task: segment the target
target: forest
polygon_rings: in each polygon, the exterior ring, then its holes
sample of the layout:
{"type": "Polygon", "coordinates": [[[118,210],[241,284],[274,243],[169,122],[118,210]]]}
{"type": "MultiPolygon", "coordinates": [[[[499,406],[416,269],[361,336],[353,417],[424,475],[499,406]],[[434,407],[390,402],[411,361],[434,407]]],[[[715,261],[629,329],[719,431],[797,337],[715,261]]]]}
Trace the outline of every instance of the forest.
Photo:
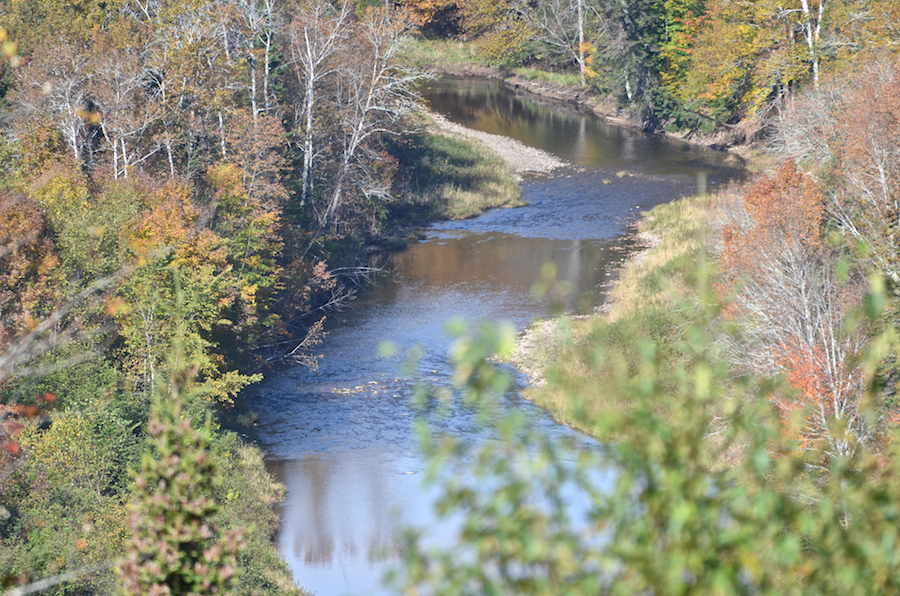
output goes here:
{"type": "Polygon", "coordinates": [[[701,130],[708,132],[752,121],[759,126],[778,114],[797,93],[855,68],[859,53],[893,49],[896,45],[897,3],[890,0],[798,0],[789,2],[709,0],[550,0],[536,3],[525,0],[408,0],[407,4],[427,39],[457,37],[477,45],[477,60],[505,69],[530,68],[574,75],[570,79],[594,89],[601,95],[612,94],[638,118],[641,125],[650,130],[701,130]]]}
{"type": "MultiPolygon", "coordinates": [[[[478,64],[540,72],[613,99],[643,130],[703,136],[724,133],[757,147],[761,173],[746,184],[653,211],[643,225],[664,239],[645,271],[625,273],[610,319],[582,330],[547,358],[549,384],[533,397],[597,438],[619,446],[603,456],[626,471],[612,494],[592,494],[607,545],[564,530],[554,491],[567,482],[587,486],[582,469],[562,463],[554,447],[532,437],[508,452],[483,452],[479,459],[500,487],[489,503],[458,486],[447,486],[447,507],[471,515],[472,558],[425,553],[412,541],[402,581],[409,593],[893,593],[899,582],[900,475],[897,446],[900,172],[900,4],[894,0],[357,0],[1,0],[0,19],[0,586],[68,593],[301,593],[272,544],[283,489],[266,474],[260,451],[234,430],[251,419],[238,396],[273,366],[315,366],[325,316],[349,305],[373,268],[369,252],[405,246],[417,224],[517,202],[508,169],[481,147],[433,133],[419,105],[418,86],[434,75],[410,56],[436,43],[464,44],[478,64]],[[548,512],[522,495],[531,483],[555,506],[548,512]],[[505,464],[545,449],[540,470],[505,464]]],[[[507,335],[486,329],[457,346],[458,382],[470,399],[489,409],[507,386],[491,357],[510,348],[507,335]]],[[[436,462],[456,457],[453,444],[433,444],[436,462]]]]}

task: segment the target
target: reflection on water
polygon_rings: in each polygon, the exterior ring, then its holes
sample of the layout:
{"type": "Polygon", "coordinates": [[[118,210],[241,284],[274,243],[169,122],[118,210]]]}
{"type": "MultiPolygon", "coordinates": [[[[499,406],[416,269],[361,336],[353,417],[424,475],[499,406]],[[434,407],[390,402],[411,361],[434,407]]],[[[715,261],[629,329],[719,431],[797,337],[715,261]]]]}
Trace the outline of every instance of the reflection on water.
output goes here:
{"type": "Polygon", "coordinates": [[[476,78],[444,78],[428,83],[421,91],[430,109],[464,126],[511,137],[559,156],[574,165],[596,167],[612,170],[636,168],[645,173],[695,177],[698,170],[710,171],[713,178],[732,177],[737,173],[731,161],[734,157],[700,148],[680,141],[653,136],[637,131],[610,125],[581,109],[527,93],[520,93],[496,81],[476,78]]]}
{"type": "MultiPolygon", "coordinates": [[[[437,84],[426,94],[433,107],[459,123],[510,136],[552,152],[577,165],[548,177],[531,179],[523,185],[524,208],[495,210],[473,220],[434,225],[426,240],[390,258],[391,273],[366,288],[350,310],[330,317],[320,371],[291,370],[269,377],[250,397],[260,414],[260,442],[269,455],[269,466],[288,487],[278,548],[301,585],[321,595],[385,593],[378,581],[390,562],[398,560],[399,529],[409,523],[427,528],[433,540],[450,539],[430,514],[434,496],[421,485],[424,463],[417,454],[411,422],[415,415],[407,400],[416,381],[442,382],[448,378],[446,323],[452,318],[508,320],[518,327],[549,313],[549,303],[532,298],[531,289],[544,262],[556,263],[560,277],[575,288],[568,305],[572,311],[586,312],[601,304],[615,269],[632,248],[625,231],[640,211],[695,191],[698,172],[707,172],[711,187],[739,174],[718,155],[606,126],[594,118],[516,94],[493,82],[459,80],[437,84]],[[423,353],[409,378],[398,376],[401,358],[378,360],[375,350],[386,339],[396,343],[401,354],[419,345],[423,353]]],[[[554,423],[540,410],[513,394],[507,407],[524,409],[548,433],[572,434],[568,428],[554,423]]],[[[442,431],[466,433],[469,412],[458,410],[451,419],[431,419],[442,431]]]]}
{"type": "Polygon", "coordinates": [[[279,549],[294,568],[301,585],[318,588],[319,595],[344,592],[370,593],[371,586],[378,586],[381,570],[378,561],[399,557],[396,536],[398,522],[412,523],[423,521],[426,510],[421,500],[415,497],[418,490],[418,479],[411,474],[397,474],[393,469],[398,463],[373,450],[359,453],[318,453],[284,464],[280,469],[281,478],[288,488],[289,500],[284,507],[283,525],[292,529],[280,535],[279,549]],[[335,584],[335,575],[340,575],[341,584],[335,584]],[[410,515],[417,510],[420,515],[410,515]]]}

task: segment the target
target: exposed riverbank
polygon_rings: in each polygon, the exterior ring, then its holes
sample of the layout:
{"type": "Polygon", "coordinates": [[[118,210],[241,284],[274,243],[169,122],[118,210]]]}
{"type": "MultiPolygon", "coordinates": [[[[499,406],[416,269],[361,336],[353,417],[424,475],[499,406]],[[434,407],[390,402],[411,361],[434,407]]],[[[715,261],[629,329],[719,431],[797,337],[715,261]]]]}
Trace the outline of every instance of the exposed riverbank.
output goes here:
{"type": "MultiPolygon", "coordinates": [[[[609,408],[628,407],[623,393],[617,393],[615,383],[604,383],[586,374],[590,357],[602,345],[597,335],[617,344],[617,349],[635,350],[634,336],[644,337],[662,345],[668,357],[677,358],[677,354],[667,344],[677,323],[677,306],[695,291],[697,265],[705,260],[709,197],[693,197],[658,206],[645,214],[634,228],[634,238],[639,248],[620,265],[617,281],[608,302],[593,315],[546,319],[535,322],[520,334],[513,361],[528,376],[530,384],[525,393],[526,397],[550,412],[556,420],[590,433],[590,426],[585,421],[609,408]],[[575,411],[576,405],[570,402],[566,388],[544,383],[548,373],[556,378],[563,376],[583,385],[578,394],[594,396],[587,400],[588,415],[575,411]],[[596,390],[603,387],[602,396],[596,390]]],[[[510,138],[475,130],[450,122],[440,115],[431,114],[436,132],[472,139],[483,144],[503,160],[519,176],[524,173],[546,173],[567,164],[554,156],[510,138]]]]}
{"type": "MultiPolygon", "coordinates": [[[[520,334],[512,361],[528,376],[530,384],[525,393],[526,397],[550,412],[556,420],[590,433],[590,427],[584,421],[608,408],[627,407],[623,393],[617,393],[614,383],[603,383],[586,374],[586,362],[601,345],[598,335],[617,344],[617,349],[635,350],[634,336],[644,337],[662,345],[668,357],[677,358],[668,343],[678,322],[677,306],[696,291],[696,266],[705,260],[709,197],[691,197],[654,207],[635,225],[633,238],[639,248],[619,265],[618,278],[607,302],[596,314],[538,320],[520,334]],[[565,388],[545,384],[547,374],[568,377],[585,386],[578,393],[595,396],[587,404],[588,416],[575,412],[576,405],[569,402],[565,388]],[[603,387],[603,395],[597,394],[597,387],[603,387]]],[[[464,137],[484,145],[505,162],[519,177],[524,173],[548,173],[566,164],[555,156],[507,137],[474,130],[452,122],[437,114],[430,114],[436,133],[464,137]]],[[[458,74],[474,74],[461,69],[458,74]]]]}
{"type": "MultiPolygon", "coordinates": [[[[621,366],[628,366],[639,361],[640,341],[651,343],[663,362],[678,363],[683,357],[677,345],[678,331],[692,314],[683,306],[698,294],[702,278],[699,272],[706,260],[708,211],[712,198],[691,197],[655,207],[637,224],[636,238],[643,248],[632,254],[623,264],[609,302],[594,315],[583,317],[567,317],[537,321],[520,334],[513,362],[529,377],[530,385],[525,392],[526,397],[549,412],[557,420],[591,435],[593,422],[606,412],[628,409],[630,388],[626,379],[638,378],[633,374],[622,374],[621,366]],[[604,353],[615,353],[619,356],[614,366],[611,361],[604,362],[604,353]],[[584,400],[580,403],[572,403],[570,395],[578,395],[584,400]],[[554,383],[544,383],[546,377],[552,378],[554,383]]],[[[659,381],[664,384],[677,382],[674,378],[667,378],[663,366],[659,381]]]]}
{"type": "Polygon", "coordinates": [[[519,183],[525,175],[547,174],[569,164],[547,152],[506,136],[476,130],[451,122],[439,114],[426,111],[423,115],[422,131],[408,138],[394,150],[394,157],[398,160],[401,180],[397,189],[403,200],[392,210],[389,218],[393,225],[391,233],[370,246],[368,251],[401,248],[418,235],[408,229],[443,220],[457,220],[475,217],[490,209],[520,207],[528,204],[520,199],[521,191],[519,183]]]}
{"type": "MultiPolygon", "coordinates": [[[[484,185],[501,173],[529,206],[519,209],[493,209],[478,218],[460,218],[432,225],[423,240],[390,255],[386,263],[392,275],[378,276],[360,292],[353,306],[328,318],[326,339],[316,349],[321,364],[315,372],[291,369],[271,374],[252,390],[252,402],[259,412],[258,435],[271,469],[288,488],[277,545],[299,584],[319,594],[351,593],[386,594],[376,586],[387,566],[402,561],[400,526],[415,524],[440,541],[440,527],[432,518],[433,494],[418,484],[427,466],[418,453],[411,421],[419,414],[406,399],[419,381],[439,387],[452,380],[453,366],[447,355],[454,341],[445,332],[452,321],[504,320],[519,328],[552,312],[554,299],[535,300],[531,291],[544,264],[555,264],[559,281],[572,291],[561,298],[575,312],[588,313],[603,300],[597,289],[611,286],[611,271],[631,249],[632,236],[623,229],[636,213],[695,191],[699,172],[705,172],[712,187],[741,174],[715,153],[606,125],[584,112],[517,92],[494,80],[438,80],[422,91],[430,109],[463,126],[446,132],[425,119],[416,123],[416,134],[396,139],[396,159],[407,190],[426,192],[436,201],[423,201],[421,210],[406,208],[408,218],[435,213],[453,193],[478,194],[472,184],[484,185]],[[560,160],[572,164],[548,175],[525,175],[521,185],[514,184],[514,171],[550,171],[560,160]],[[417,367],[398,375],[405,354],[416,354],[417,367]],[[508,162],[524,154],[530,157],[513,169],[508,162]],[[481,142],[470,128],[493,134],[481,142]],[[505,151],[507,161],[493,154],[489,146],[505,151]],[[539,147],[542,152],[523,151],[523,145],[539,147]],[[481,152],[495,160],[482,163],[481,152]]],[[[552,436],[572,436],[571,430],[553,421],[548,412],[514,395],[510,402],[530,413],[538,427],[552,436]]],[[[464,432],[475,412],[465,407],[435,421],[449,432],[464,432]]]]}
{"type": "Polygon", "coordinates": [[[544,174],[566,165],[564,161],[540,149],[528,146],[521,142],[506,136],[488,133],[468,128],[450,121],[438,114],[430,113],[430,117],[434,120],[436,130],[446,134],[456,135],[475,140],[488,148],[507,163],[514,173],[520,178],[522,174],[530,173],[535,174],[544,174]]]}

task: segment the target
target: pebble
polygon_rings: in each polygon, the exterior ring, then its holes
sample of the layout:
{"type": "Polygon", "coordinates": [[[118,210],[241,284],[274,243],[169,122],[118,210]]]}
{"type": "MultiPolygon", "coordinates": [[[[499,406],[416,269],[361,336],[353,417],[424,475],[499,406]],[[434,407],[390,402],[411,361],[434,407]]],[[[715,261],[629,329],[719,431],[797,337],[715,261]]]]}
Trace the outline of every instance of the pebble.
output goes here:
{"type": "Polygon", "coordinates": [[[531,173],[547,173],[569,164],[542,150],[528,146],[517,140],[504,136],[471,129],[449,121],[439,114],[431,113],[430,115],[441,130],[479,140],[505,160],[513,169],[516,174],[531,173]]]}

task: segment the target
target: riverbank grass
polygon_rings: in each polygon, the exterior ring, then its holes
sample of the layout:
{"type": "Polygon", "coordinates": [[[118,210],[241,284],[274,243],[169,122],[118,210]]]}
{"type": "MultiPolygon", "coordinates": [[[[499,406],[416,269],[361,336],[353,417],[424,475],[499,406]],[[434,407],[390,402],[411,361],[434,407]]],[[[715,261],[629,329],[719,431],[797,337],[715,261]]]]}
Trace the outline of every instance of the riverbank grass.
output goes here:
{"type": "Polygon", "coordinates": [[[455,136],[424,132],[404,140],[393,152],[402,166],[399,173],[401,192],[407,199],[392,213],[391,220],[412,223],[437,219],[462,219],[474,217],[488,209],[500,207],[517,207],[527,204],[520,199],[521,191],[512,169],[502,158],[478,141],[455,136]]]}
{"type": "Polygon", "coordinates": [[[611,321],[674,308],[689,297],[696,295],[698,282],[697,275],[707,262],[707,241],[708,215],[712,199],[708,197],[692,197],[657,206],[643,215],[643,220],[638,224],[639,237],[647,247],[626,264],[611,295],[611,308],[609,317],[611,321]]]}
{"type": "MultiPolygon", "coordinates": [[[[593,435],[605,414],[631,410],[640,379],[646,379],[648,355],[657,363],[654,374],[662,395],[675,394],[680,380],[676,374],[686,357],[682,351],[682,333],[697,317],[697,297],[706,283],[708,198],[690,198],[659,206],[647,213],[639,226],[640,237],[649,245],[627,263],[612,294],[612,305],[608,314],[556,324],[555,341],[547,341],[547,323],[538,323],[545,339],[534,343],[543,347],[522,356],[527,368],[540,371],[547,382],[533,385],[526,390],[526,397],[547,410],[558,420],[593,435]]],[[[659,402],[659,413],[666,415],[668,404],[659,402]]]]}
{"type": "Polygon", "coordinates": [[[577,72],[556,72],[530,67],[521,67],[510,69],[497,68],[482,56],[477,43],[454,40],[414,38],[409,41],[402,51],[402,61],[415,68],[430,69],[453,74],[484,74],[490,72],[503,77],[516,77],[528,81],[538,81],[554,85],[578,89],[582,88],[580,76],[577,72]]]}
{"type": "Polygon", "coordinates": [[[538,81],[560,86],[581,88],[581,82],[580,75],[575,72],[554,72],[528,67],[514,68],[514,74],[523,79],[529,81],[538,81]]]}
{"type": "Polygon", "coordinates": [[[410,38],[401,53],[401,58],[406,64],[419,68],[437,68],[484,67],[489,66],[487,62],[479,56],[479,47],[475,44],[456,40],[438,39],[410,38]]]}

